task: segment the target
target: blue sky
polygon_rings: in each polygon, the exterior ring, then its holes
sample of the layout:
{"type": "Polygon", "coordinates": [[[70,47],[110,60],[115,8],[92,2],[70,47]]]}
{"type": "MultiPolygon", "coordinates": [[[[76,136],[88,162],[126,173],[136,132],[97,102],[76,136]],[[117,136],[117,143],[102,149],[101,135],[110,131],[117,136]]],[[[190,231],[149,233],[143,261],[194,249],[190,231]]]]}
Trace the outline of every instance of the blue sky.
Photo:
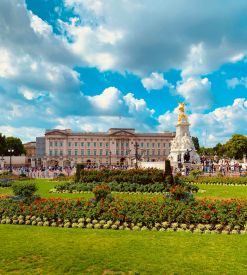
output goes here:
{"type": "Polygon", "coordinates": [[[19,136],[24,141],[32,140],[44,133],[46,128],[70,128],[76,131],[105,131],[112,127],[133,127],[142,132],[174,131],[177,118],[177,105],[180,100],[186,102],[192,134],[199,137],[201,145],[212,146],[219,142],[224,142],[234,133],[247,134],[247,16],[247,2],[243,0],[213,1],[191,0],[189,6],[187,0],[138,0],[134,1],[128,0],[1,0],[0,5],[0,130],[3,134],[19,136]]]}

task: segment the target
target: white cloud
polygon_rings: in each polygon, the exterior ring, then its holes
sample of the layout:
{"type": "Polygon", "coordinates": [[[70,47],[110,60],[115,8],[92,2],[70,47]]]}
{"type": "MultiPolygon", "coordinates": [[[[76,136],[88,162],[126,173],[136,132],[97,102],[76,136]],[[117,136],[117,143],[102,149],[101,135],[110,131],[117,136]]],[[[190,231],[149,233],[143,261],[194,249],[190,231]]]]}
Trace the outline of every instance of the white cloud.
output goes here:
{"type": "Polygon", "coordinates": [[[9,51],[5,48],[1,47],[0,50],[0,65],[1,63],[0,70],[0,77],[6,78],[10,77],[14,77],[18,72],[16,66],[14,66],[13,57],[9,51]]]}
{"type": "Polygon", "coordinates": [[[120,98],[122,97],[121,93],[117,88],[113,87],[110,87],[106,89],[100,94],[95,96],[87,96],[87,97],[90,102],[96,109],[110,112],[113,110],[119,110],[119,106],[123,105],[123,100],[120,98]]]}
{"type": "Polygon", "coordinates": [[[232,56],[230,59],[231,62],[234,63],[238,62],[244,59],[245,55],[243,53],[239,53],[239,54],[232,56]]]}
{"type": "Polygon", "coordinates": [[[208,79],[208,78],[191,77],[189,78],[184,80],[178,83],[177,88],[177,90],[178,94],[184,97],[186,102],[189,104],[191,110],[194,111],[201,111],[207,109],[211,106],[212,102],[212,96],[210,92],[211,88],[211,83],[208,79]]]}
{"type": "Polygon", "coordinates": [[[163,88],[164,86],[168,86],[169,87],[170,85],[166,79],[165,80],[163,74],[155,72],[152,72],[150,76],[142,79],[141,81],[144,87],[148,90],[159,90],[163,88]]]}
{"type": "MultiPolygon", "coordinates": [[[[121,71],[131,71],[142,76],[152,72],[165,71],[171,68],[182,69],[189,58],[197,63],[192,68],[187,64],[187,72],[191,77],[193,70],[205,74],[217,68],[225,62],[235,62],[241,59],[247,52],[246,44],[245,25],[238,22],[246,22],[246,11],[247,5],[245,0],[239,0],[237,4],[234,0],[229,1],[222,11],[223,0],[209,2],[204,1],[192,0],[189,8],[186,0],[157,0],[154,6],[152,0],[137,1],[125,0],[110,0],[106,1],[98,0],[65,0],[66,7],[72,8],[81,19],[81,23],[70,32],[74,33],[81,28],[89,27],[92,31],[90,40],[94,40],[90,47],[88,47],[79,53],[84,60],[89,48],[89,54],[110,53],[114,62],[110,69],[121,71]],[[120,39],[113,39],[114,43],[104,43],[98,39],[100,28],[111,34],[106,35],[107,39],[113,37],[119,37],[113,34],[121,33],[120,39]],[[143,19],[148,20],[148,24],[143,24],[143,19]]],[[[73,42],[78,45],[86,43],[78,37],[84,34],[78,34],[73,42]]],[[[100,67],[96,60],[92,60],[95,66],[100,67]]]]}
{"type": "Polygon", "coordinates": [[[137,99],[135,98],[133,93],[129,93],[123,97],[129,109],[129,111],[130,113],[141,117],[139,117],[140,120],[144,118],[152,116],[154,114],[154,110],[148,108],[146,103],[144,99],[137,99]]]}
{"type": "Polygon", "coordinates": [[[41,19],[41,18],[34,14],[30,11],[30,18],[31,20],[30,24],[33,30],[37,33],[41,35],[47,36],[52,34],[52,27],[47,23],[41,19]]]}
{"type": "Polygon", "coordinates": [[[247,88],[247,77],[235,78],[237,77],[230,79],[226,80],[226,81],[228,88],[234,89],[235,88],[238,86],[245,86],[243,87],[247,88]]]}

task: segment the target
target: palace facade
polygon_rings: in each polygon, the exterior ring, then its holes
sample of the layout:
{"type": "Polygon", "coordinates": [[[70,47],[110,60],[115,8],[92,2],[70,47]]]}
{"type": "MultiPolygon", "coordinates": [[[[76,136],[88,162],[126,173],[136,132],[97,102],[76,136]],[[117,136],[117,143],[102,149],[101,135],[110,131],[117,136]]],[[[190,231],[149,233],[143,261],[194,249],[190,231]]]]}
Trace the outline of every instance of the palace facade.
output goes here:
{"type": "Polygon", "coordinates": [[[170,152],[171,141],[175,136],[175,132],[151,133],[138,133],[132,128],[112,128],[105,132],[72,132],[70,129],[62,130],[55,129],[51,130],[46,130],[44,137],[38,138],[40,142],[37,142],[37,152],[44,152],[43,155],[38,155],[42,160],[43,166],[51,166],[55,165],[64,166],[72,166],[78,163],[100,165],[133,165],[137,157],[139,160],[146,161],[161,161],[166,160],[170,152]]]}

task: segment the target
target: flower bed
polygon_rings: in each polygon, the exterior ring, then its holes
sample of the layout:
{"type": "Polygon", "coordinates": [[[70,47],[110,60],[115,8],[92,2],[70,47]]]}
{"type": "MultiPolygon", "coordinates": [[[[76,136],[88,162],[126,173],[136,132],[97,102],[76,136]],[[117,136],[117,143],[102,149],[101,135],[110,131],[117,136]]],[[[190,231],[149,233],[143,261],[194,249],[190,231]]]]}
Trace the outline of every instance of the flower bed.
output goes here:
{"type": "Polygon", "coordinates": [[[247,177],[224,177],[226,176],[219,177],[211,176],[213,177],[206,176],[202,176],[196,179],[193,178],[189,176],[188,177],[184,177],[184,179],[187,183],[194,184],[203,184],[222,185],[247,185],[247,177]]]}
{"type": "Polygon", "coordinates": [[[235,200],[221,201],[215,201],[205,200],[186,203],[168,199],[161,200],[148,200],[134,201],[117,198],[109,200],[102,200],[98,202],[94,199],[90,200],[38,199],[30,204],[25,204],[21,202],[15,202],[8,199],[0,199],[0,213],[1,223],[5,223],[43,225],[47,225],[66,227],[71,227],[104,228],[104,224],[110,224],[106,222],[111,220],[112,224],[108,226],[113,229],[111,225],[117,225],[115,229],[129,228],[135,230],[139,230],[144,227],[152,230],[164,228],[165,223],[167,228],[171,227],[176,229],[180,228],[186,230],[188,229],[194,231],[199,225],[204,229],[200,231],[203,231],[212,229],[220,232],[226,230],[238,230],[238,232],[246,229],[247,213],[247,202],[235,200]],[[101,221],[105,221],[102,225],[99,225],[101,221]],[[210,227],[205,225],[210,223],[210,227]]]}

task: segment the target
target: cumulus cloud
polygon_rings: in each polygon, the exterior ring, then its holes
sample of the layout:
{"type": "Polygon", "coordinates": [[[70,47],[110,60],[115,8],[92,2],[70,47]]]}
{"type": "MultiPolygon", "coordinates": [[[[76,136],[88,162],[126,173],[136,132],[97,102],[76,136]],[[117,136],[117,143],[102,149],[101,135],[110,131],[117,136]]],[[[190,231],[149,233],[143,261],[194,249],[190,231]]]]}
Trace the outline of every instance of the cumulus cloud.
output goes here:
{"type": "MultiPolygon", "coordinates": [[[[90,53],[100,54],[98,53],[111,51],[111,57],[114,61],[111,68],[121,71],[128,70],[139,74],[143,74],[175,68],[181,69],[189,54],[193,55],[197,55],[203,52],[204,60],[203,68],[197,68],[197,70],[206,73],[216,68],[223,63],[232,60],[239,59],[242,55],[246,54],[246,38],[245,31],[247,23],[246,17],[247,5],[245,0],[239,0],[237,4],[234,0],[228,1],[227,6],[223,0],[217,1],[210,0],[209,2],[194,0],[188,5],[186,0],[165,1],[161,0],[157,0],[155,6],[151,0],[139,1],[122,0],[118,1],[112,0],[107,1],[99,0],[95,1],[87,0],[65,0],[66,7],[72,8],[81,19],[81,25],[77,26],[78,30],[86,26],[92,31],[91,36],[97,39],[98,33],[98,29],[103,27],[113,33],[121,33],[121,39],[117,40],[113,47],[109,45],[100,46],[96,43],[90,47],[85,48],[81,52],[81,56],[85,56],[88,49],[90,53]],[[143,24],[144,21],[149,19],[148,24],[143,24]]],[[[75,36],[75,43],[78,47],[85,42],[80,40],[75,36]]]]}
{"type": "Polygon", "coordinates": [[[186,99],[184,100],[189,103],[189,106],[192,111],[199,111],[207,109],[211,106],[212,102],[211,87],[211,83],[208,79],[208,78],[191,77],[189,78],[184,80],[178,83],[177,88],[177,92],[186,99]]]}
{"type": "Polygon", "coordinates": [[[153,90],[159,90],[163,88],[164,86],[171,87],[172,85],[164,78],[163,74],[155,72],[154,72],[148,77],[144,78],[141,80],[142,84],[148,91],[153,90]]]}

